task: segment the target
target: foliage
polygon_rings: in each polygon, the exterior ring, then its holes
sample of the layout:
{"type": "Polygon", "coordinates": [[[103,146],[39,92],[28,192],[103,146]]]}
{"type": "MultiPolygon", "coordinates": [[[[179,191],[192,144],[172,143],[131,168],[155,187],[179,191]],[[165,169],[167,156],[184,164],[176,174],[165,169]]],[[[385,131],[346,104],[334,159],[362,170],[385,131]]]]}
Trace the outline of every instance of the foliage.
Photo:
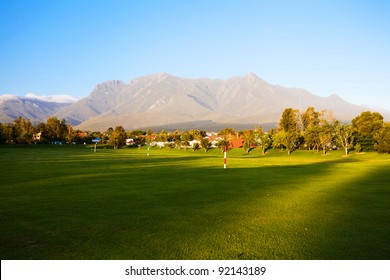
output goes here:
{"type": "Polygon", "coordinates": [[[362,151],[362,147],[360,143],[357,143],[354,147],[355,151],[358,153],[360,153],[362,151]]]}
{"type": "Polygon", "coordinates": [[[126,139],[126,133],[123,127],[121,126],[116,126],[110,137],[109,142],[111,144],[115,147],[113,148],[116,149],[120,146],[121,146],[125,145],[126,139]]]}
{"type": "Polygon", "coordinates": [[[199,142],[198,144],[197,142],[193,144],[192,147],[193,151],[199,150],[200,148],[199,142]]]}
{"type": "Polygon", "coordinates": [[[200,143],[201,146],[204,150],[206,153],[211,147],[211,142],[206,138],[202,138],[201,142],[200,143]]]}
{"type": "Polygon", "coordinates": [[[221,148],[221,151],[225,151],[223,150],[228,148],[230,144],[228,140],[222,139],[223,140],[219,140],[217,146],[220,150],[221,148]]]}
{"type": "Polygon", "coordinates": [[[255,141],[259,146],[261,149],[262,156],[263,154],[264,156],[266,152],[272,145],[272,138],[270,134],[263,131],[261,127],[258,127],[258,128],[254,130],[254,135],[255,141]]]}
{"type": "Polygon", "coordinates": [[[328,123],[325,123],[318,127],[319,130],[318,133],[320,147],[321,147],[323,151],[323,155],[325,155],[327,151],[328,150],[332,148],[333,132],[333,127],[332,125],[328,123]]]}
{"type": "Polygon", "coordinates": [[[284,131],[278,131],[280,132],[276,132],[273,136],[273,147],[275,148],[279,148],[283,151],[284,148],[287,148],[285,147],[286,137],[286,132],[284,131]]]}
{"type": "Polygon", "coordinates": [[[362,113],[352,120],[352,127],[355,131],[355,135],[356,143],[359,143],[364,151],[370,151],[374,149],[376,142],[374,138],[375,134],[377,134],[384,125],[383,119],[382,115],[376,112],[373,113],[368,111],[362,113]]]}
{"type": "Polygon", "coordinates": [[[245,154],[249,154],[250,150],[254,144],[255,142],[254,134],[252,130],[248,129],[249,130],[245,130],[242,132],[243,142],[243,146],[245,153],[245,154]]]}
{"type": "Polygon", "coordinates": [[[282,133],[278,137],[279,144],[286,148],[289,156],[298,146],[299,144],[300,129],[299,124],[299,111],[291,108],[287,108],[289,109],[285,109],[280,120],[279,125],[279,131],[282,133]]]}
{"type": "Polygon", "coordinates": [[[375,139],[377,142],[376,146],[375,146],[378,152],[383,153],[390,153],[390,126],[385,126],[379,130],[375,135],[375,139]]]}
{"type": "Polygon", "coordinates": [[[307,129],[308,129],[319,125],[320,121],[320,113],[316,111],[314,107],[308,107],[306,111],[301,115],[302,123],[302,129],[305,133],[307,129]]]}
{"type": "Polygon", "coordinates": [[[353,147],[353,129],[351,125],[343,124],[339,123],[341,122],[336,122],[335,125],[336,134],[338,138],[338,143],[343,147],[345,152],[345,156],[347,156],[349,152],[353,147]]]}
{"type": "Polygon", "coordinates": [[[317,124],[318,125],[311,126],[307,128],[306,129],[304,133],[305,144],[309,150],[318,150],[320,146],[319,131],[320,133],[319,125],[317,124]]]}

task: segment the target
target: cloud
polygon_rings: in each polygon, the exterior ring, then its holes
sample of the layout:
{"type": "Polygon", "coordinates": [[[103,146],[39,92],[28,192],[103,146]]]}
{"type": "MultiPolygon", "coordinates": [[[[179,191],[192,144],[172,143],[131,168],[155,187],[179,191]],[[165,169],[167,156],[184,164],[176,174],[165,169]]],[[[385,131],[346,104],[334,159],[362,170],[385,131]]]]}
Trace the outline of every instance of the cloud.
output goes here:
{"type": "Polygon", "coordinates": [[[0,95],[0,101],[10,100],[17,99],[18,99],[18,96],[11,94],[2,94],[4,95],[0,95]]]}
{"type": "Polygon", "coordinates": [[[59,103],[73,103],[77,101],[79,100],[75,97],[67,95],[57,95],[43,96],[37,95],[33,93],[27,93],[25,97],[30,99],[34,99],[43,101],[59,103]]]}

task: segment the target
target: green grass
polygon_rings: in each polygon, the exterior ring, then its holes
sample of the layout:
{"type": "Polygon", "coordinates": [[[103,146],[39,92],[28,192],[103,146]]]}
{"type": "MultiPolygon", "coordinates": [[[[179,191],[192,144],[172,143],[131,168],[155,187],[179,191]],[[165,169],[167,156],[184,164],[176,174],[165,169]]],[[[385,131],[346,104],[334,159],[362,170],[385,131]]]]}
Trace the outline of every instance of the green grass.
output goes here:
{"type": "Polygon", "coordinates": [[[355,154],[343,158],[341,151],[334,151],[325,156],[309,151],[296,151],[291,156],[277,151],[270,151],[263,157],[257,149],[245,156],[242,149],[228,151],[228,169],[223,169],[223,154],[218,150],[204,151],[152,149],[148,158],[144,149],[98,149],[96,153],[81,146],[37,146],[0,146],[0,259],[390,259],[390,156],[373,153],[355,154]]]}

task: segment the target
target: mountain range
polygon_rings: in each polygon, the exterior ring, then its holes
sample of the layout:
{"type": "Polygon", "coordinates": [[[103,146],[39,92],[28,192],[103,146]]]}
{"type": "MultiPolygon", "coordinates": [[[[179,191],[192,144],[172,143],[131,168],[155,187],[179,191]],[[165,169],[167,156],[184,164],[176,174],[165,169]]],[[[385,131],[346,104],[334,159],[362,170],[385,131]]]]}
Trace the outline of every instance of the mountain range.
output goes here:
{"type": "Polygon", "coordinates": [[[312,105],[318,112],[323,109],[333,111],[336,118],[347,122],[369,108],[351,104],[335,94],[326,98],[315,95],[303,89],[285,87],[268,83],[252,72],[245,76],[235,77],[223,80],[205,78],[191,79],[178,77],[163,73],[139,77],[127,83],[116,80],[109,81],[96,85],[88,96],[77,101],[67,100],[63,102],[58,102],[30,97],[0,98],[0,122],[10,122],[20,115],[34,122],[44,121],[50,116],[55,115],[60,119],[64,118],[76,128],[83,130],[98,130],[103,131],[121,124],[126,129],[132,129],[154,127],[169,129],[180,128],[193,128],[206,129],[217,126],[241,127],[258,125],[266,123],[277,123],[284,109],[291,107],[303,111],[312,105]]]}

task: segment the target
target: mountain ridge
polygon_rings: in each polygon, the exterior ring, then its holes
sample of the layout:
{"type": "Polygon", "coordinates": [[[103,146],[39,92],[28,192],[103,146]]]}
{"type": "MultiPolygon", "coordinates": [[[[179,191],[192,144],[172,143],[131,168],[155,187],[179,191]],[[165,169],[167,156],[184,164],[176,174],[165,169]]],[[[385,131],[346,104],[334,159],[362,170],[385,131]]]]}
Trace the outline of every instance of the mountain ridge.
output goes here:
{"type": "MultiPolygon", "coordinates": [[[[291,88],[270,84],[253,73],[242,76],[233,77],[223,80],[218,79],[202,78],[193,79],[174,76],[166,73],[159,73],[136,78],[126,83],[119,80],[112,80],[100,83],[93,88],[89,95],[71,104],[49,111],[59,118],[64,118],[77,129],[86,130],[105,130],[109,127],[121,125],[127,129],[135,129],[143,127],[165,126],[169,124],[211,122],[215,124],[229,123],[242,125],[252,123],[277,123],[284,109],[292,108],[304,111],[310,106],[319,111],[323,109],[333,111],[338,119],[348,121],[370,108],[351,104],[337,95],[332,95],[328,97],[320,97],[300,88],[291,88]]],[[[0,110],[0,122],[2,119],[3,111],[0,110]]]]}

